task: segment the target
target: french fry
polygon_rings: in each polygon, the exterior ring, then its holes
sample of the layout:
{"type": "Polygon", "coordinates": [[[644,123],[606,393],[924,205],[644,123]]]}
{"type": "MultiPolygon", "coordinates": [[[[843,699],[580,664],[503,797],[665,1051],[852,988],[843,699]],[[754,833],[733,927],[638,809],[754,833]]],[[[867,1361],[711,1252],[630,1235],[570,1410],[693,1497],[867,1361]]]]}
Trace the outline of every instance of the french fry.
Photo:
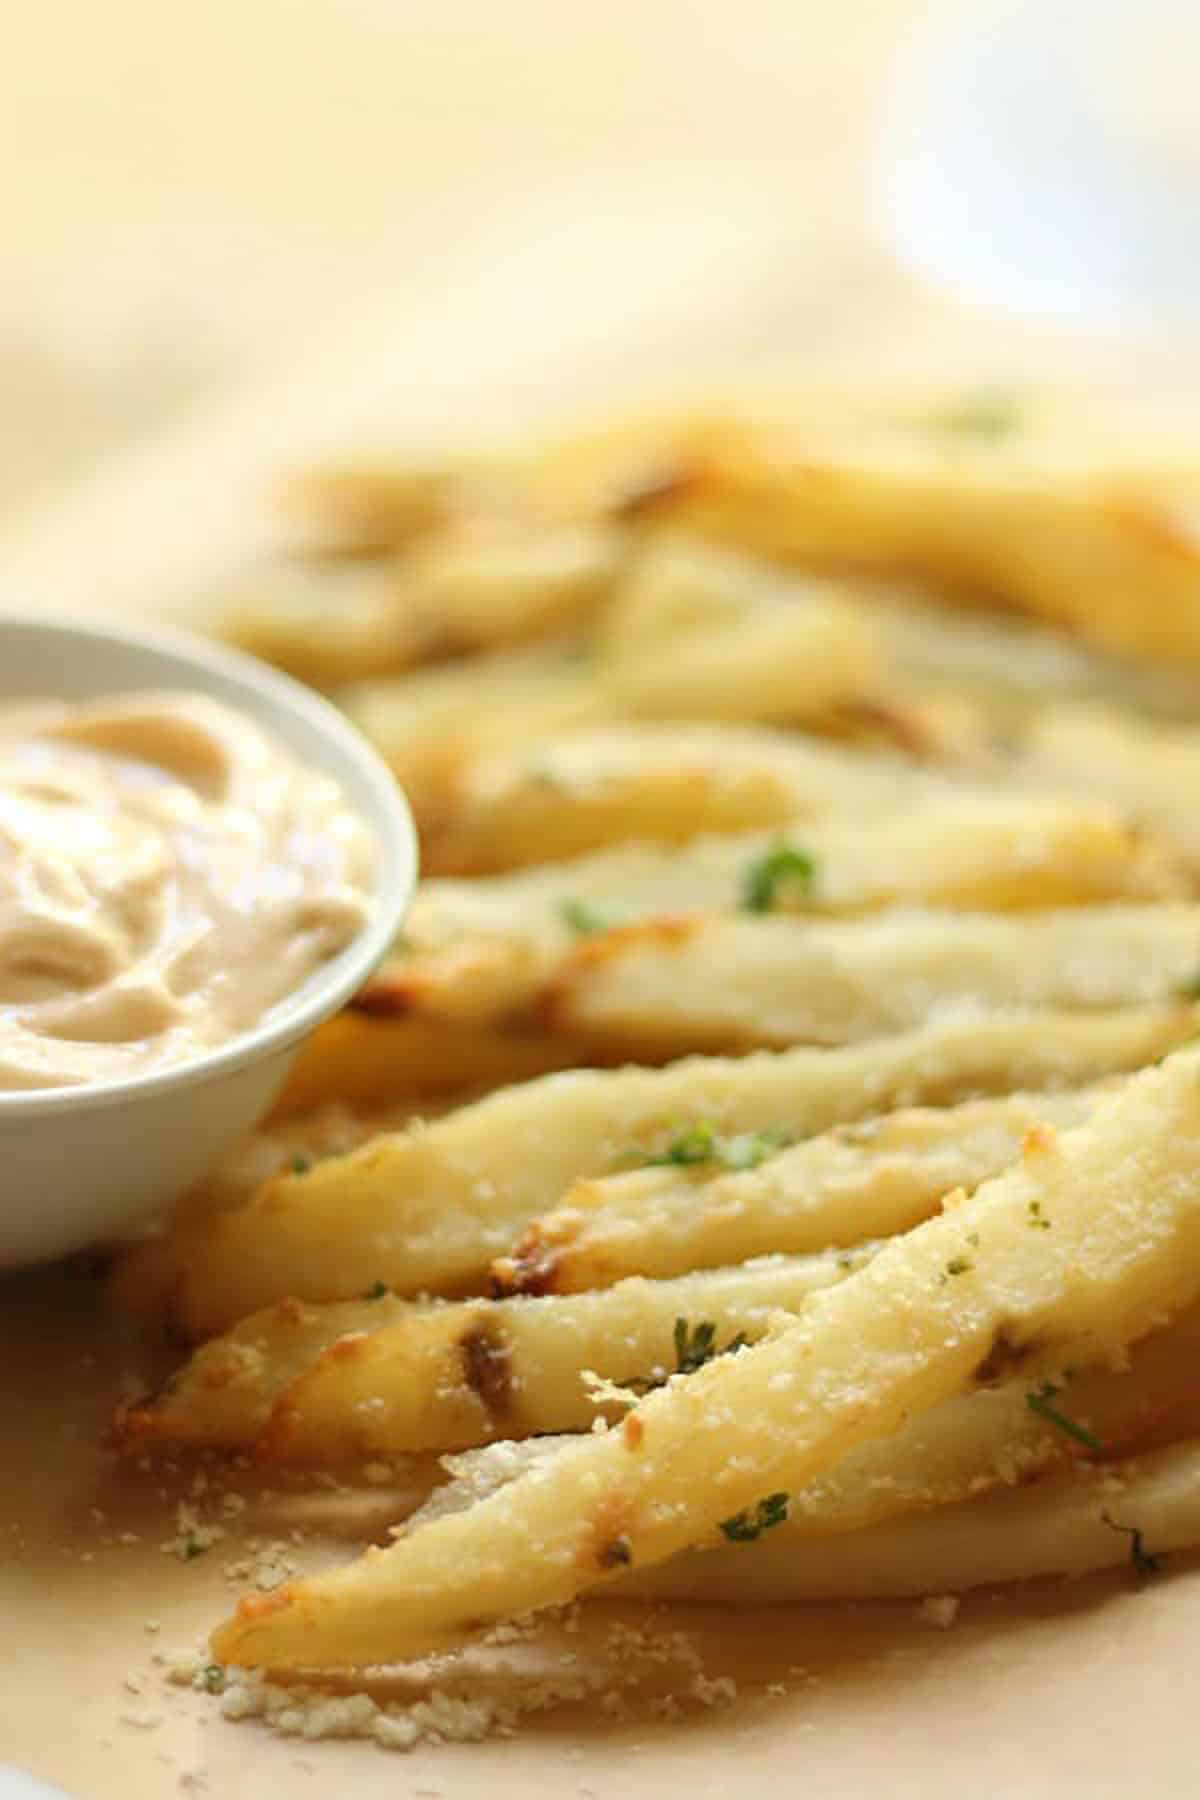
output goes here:
{"type": "MultiPolygon", "coordinates": [[[[283,1389],[259,1443],[261,1453],[288,1462],[324,1463],[364,1456],[473,1446],[500,1435],[514,1439],[590,1429],[597,1414],[619,1422],[623,1406],[594,1396],[579,1375],[582,1368],[616,1384],[674,1369],[673,1334],[680,1320],[692,1334],[715,1325],[718,1347],[740,1335],[755,1343],[765,1334],[769,1315],[800,1311],[807,1297],[867,1263],[873,1246],[840,1256],[830,1254],[664,1282],[627,1281],[602,1293],[562,1299],[466,1303],[326,1349],[283,1389]]],[[[1025,1379],[946,1402],[889,1439],[864,1445],[793,1498],[793,1535],[852,1530],[876,1519],[952,1501],[1080,1454],[1079,1444],[1027,1403],[1041,1384],[1032,1365],[1025,1379]]],[[[1192,1308],[1185,1324],[1162,1333],[1149,1358],[1135,1349],[1128,1374],[1086,1374],[1064,1389],[1070,1418],[1098,1442],[1118,1448],[1161,1414],[1185,1415],[1190,1429],[1200,1429],[1200,1400],[1194,1375],[1200,1328],[1192,1308]]]]}
{"type": "Polygon", "coordinates": [[[808,1043],[845,1044],[967,1014],[978,1019],[1039,1007],[1081,1010],[1167,1001],[1190,992],[1200,966],[1200,906],[1115,906],[1014,916],[912,911],[848,921],[807,920],[786,916],[661,919],[613,930],[582,941],[546,992],[541,1014],[548,1030],[563,1030],[572,1040],[651,1057],[808,1043]]]}
{"type": "Polygon", "coordinates": [[[881,665],[868,618],[846,585],[790,579],[764,564],[691,539],[654,542],[618,587],[600,631],[600,675],[624,709],[656,717],[725,718],[796,722],[820,718],[838,706],[871,694],[881,685],[881,665]]]}
{"type": "Polygon", "coordinates": [[[572,640],[509,650],[414,671],[401,678],[370,680],[342,689],[338,702],[379,751],[405,790],[426,839],[457,809],[457,788],[462,768],[519,750],[549,734],[580,727],[608,716],[609,708],[572,640]]]}
{"type": "Polygon", "coordinates": [[[682,1319],[688,1344],[713,1337],[713,1347],[762,1336],[773,1312],[796,1309],[816,1289],[840,1279],[871,1252],[766,1261],[661,1283],[635,1279],[599,1293],[563,1299],[418,1303],[387,1296],[317,1308],[286,1300],[205,1345],[161,1394],[122,1413],[121,1435],[134,1446],[156,1441],[252,1448],[281,1461],[326,1463],[382,1451],[442,1450],[476,1445],[495,1437],[590,1429],[596,1414],[619,1419],[623,1407],[595,1398],[581,1370],[613,1383],[662,1379],[676,1370],[675,1330],[682,1319]]]}
{"type": "Polygon", "coordinates": [[[436,1019],[407,1017],[388,1010],[385,998],[369,991],[348,1009],[319,1027],[301,1051],[275,1107],[274,1117],[290,1117],[336,1099],[361,1109],[390,1104],[406,1096],[415,1100],[446,1099],[521,1080],[588,1060],[583,1046],[541,1034],[524,1034],[436,1019]]]}
{"type": "MultiPolygon", "coordinates": [[[[658,725],[641,723],[586,730],[539,742],[528,740],[465,765],[446,827],[430,848],[436,870],[477,875],[565,859],[626,840],[679,844],[702,834],[744,831],[832,813],[839,808],[880,809],[920,790],[928,779],[895,758],[864,755],[765,727],[658,725]]],[[[378,744],[384,739],[360,710],[354,714],[378,744]]]]}
{"type": "Polygon", "coordinates": [[[905,1231],[934,1213],[944,1195],[957,1188],[970,1190],[1018,1159],[1024,1135],[1044,1123],[1064,1128],[1082,1121],[1096,1100],[1096,1089],[1060,1094],[1020,1094],[970,1101],[944,1109],[906,1109],[824,1132],[788,1149],[773,1148],[770,1137],[719,1139],[694,1128],[676,1141],[677,1161],[575,1182],[557,1208],[528,1224],[510,1255],[492,1262],[492,1289],[506,1293],[566,1294],[604,1287],[634,1274],[665,1278],[689,1270],[733,1264],[772,1252],[805,1253],[905,1231]],[[722,1164],[741,1164],[740,1172],[719,1174],[722,1164]]]}
{"type": "Polygon", "coordinates": [[[1136,1578],[1156,1572],[1164,1555],[1200,1544],[1200,1438],[1193,1437],[1152,1453],[1100,1468],[1078,1466],[1012,1491],[1003,1491],[828,1539],[800,1540],[771,1534],[759,1544],[686,1552],[665,1564],[616,1581],[612,1591],[647,1599],[688,1600],[741,1607],[785,1605],[803,1601],[920,1598],[1045,1577],[1077,1577],[1127,1564],[1136,1578]]]}
{"type": "Polygon", "coordinates": [[[942,1025],[899,1038],[833,1052],[806,1048],[778,1055],[684,1061],[662,1070],[572,1071],[501,1091],[427,1125],[383,1137],[353,1154],[265,1184],[249,1207],[129,1250],[115,1271],[115,1298],[132,1311],[168,1313],[174,1327],[192,1339],[213,1335],[242,1317],[288,1295],[316,1301],[354,1298],[379,1280],[400,1294],[460,1294],[485,1287],[491,1260],[509,1249],[523,1225],[555,1204],[579,1174],[611,1172],[632,1149],[647,1156],[665,1149],[684,1125],[701,1119],[721,1134],[782,1130],[798,1138],[905,1104],[946,1104],[982,1093],[1079,1085],[1161,1055],[1196,1029],[1197,1008],[1181,1005],[1108,1014],[1043,1014],[942,1025]]]}
{"type": "Polygon", "coordinates": [[[906,691],[912,685],[924,694],[976,708],[1002,726],[1009,721],[1056,724],[1063,712],[1069,717],[1078,705],[1098,699],[1167,716],[1186,717],[1200,711],[1200,678],[1196,671],[1165,665],[1137,665],[1103,656],[1061,629],[1002,612],[966,611],[924,600],[910,592],[880,585],[872,622],[881,642],[885,664],[906,691]]]}
{"type": "Polygon", "coordinates": [[[447,523],[463,507],[472,484],[469,472],[455,467],[381,456],[328,462],[292,471],[276,483],[274,497],[277,511],[304,541],[350,553],[374,553],[405,548],[420,536],[447,523]]]}
{"type": "Polygon", "coordinates": [[[1156,468],[1150,452],[1138,469],[1101,451],[1087,461],[1044,452],[1015,432],[996,438],[946,427],[950,405],[920,421],[880,420],[875,442],[842,426],[826,432],[797,413],[794,426],[734,421],[682,455],[673,491],[657,507],[657,516],[729,543],[811,567],[846,567],[912,575],[936,582],[963,604],[989,599],[1065,627],[1085,641],[1109,653],[1195,665],[1200,659],[1200,554],[1185,521],[1200,484],[1195,464],[1167,451],[1156,468]]]}
{"type": "Polygon", "coordinates": [[[440,637],[462,651],[497,648],[585,626],[600,606],[621,567],[625,547],[620,533],[597,524],[557,524],[508,518],[475,520],[468,517],[456,527],[421,541],[403,565],[402,600],[405,608],[434,623],[440,637]]]}
{"type": "Polygon", "coordinates": [[[1200,732],[1191,726],[1150,722],[1106,707],[1077,705],[1054,708],[1031,721],[1013,760],[1018,779],[1032,777],[1063,789],[1105,793],[1132,819],[1172,845],[1185,861],[1194,879],[1200,877],[1200,825],[1189,799],[1200,776],[1200,732]]]}
{"type": "Polygon", "coordinates": [[[437,645],[427,622],[396,607],[397,567],[385,560],[333,562],[295,560],[252,567],[224,600],[219,622],[222,637],[317,688],[330,688],[384,671],[406,669],[432,655],[437,645]]]}
{"type": "Polygon", "coordinates": [[[884,1437],[907,1420],[1031,1357],[1095,1368],[1190,1305],[1200,1292],[1200,1052],[1185,1050],[1134,1077],[1099,1104],[1090,1121],[1057,1139],[1048,1131],[1016,1167],[883,1249],[860,1271],[810,1297],[802,1313],[776,1334],[647,1396],[616,1431],[583,1440],[468,1512],[445,1517],[344,1568],[247,1599],[212,1639],[216,1660],[250,1666],[332,1668],[400,1660],[459,1642],[489,1622],[566,1601],[621,1569],[658,1563],[736,1517],[751,1533],[765,1499],[817,1477],[859,1444],[884,1437]],[[1046,1233],[1029,1229],[1034,1201],[1054,1227],[1046,1233]]]}
{"type": "MultiPolygon", "coordinates": [[[[1033,1360],[1000,1384],[953,1396],[884,1438],[864,1441],[820,1476],[789,1494],[787,1515],[764,1541],[779,1549],[815,1538],[822,1542],[915,1512],[924,1514],[1000,1487],[1019,1488],[1036,1475],[1065,1464],[1103,1464],[1200,1430],[1200,1385],[1194,1376],[1200,1339],[1200,1308],[1192,1305],[1167,1329],[1154,1332],[1133,1346],[1119,1369],[1103,1368],[1071,1377],[1056,1407],[1051,1396],[1039,1410],[1044,1386],[1033,1360]]],[[[425,1504],[406,1521],[406,1530],[479,1503],[527,1469],[567,1451],[578,1438],[557,1436],[490,1445],[441,1459],[452,1481],[433,1490],[425,1504]]],[[[695,1567],[697,1559],[687,1552],[644,1578],[669,1580],[680,1561],[695,1567]]],[[[723,1548],[726,1539],[718,1529],[699,1547],[706,1553],[723,1548]]]]}
{"type": "Polygon", "coordinates": [[[897,815],[872,821],[818,820],[784,835],[741,835],[701,839],[679,850],[637,845],[489,879],[427,882],[419,892],[406,922],[403,947],[374,978],[364,999],[399,1013],[485,1023],[529,1016],[543,989],[563,971],[581,938],[624,923],[758,908],[814,914],[859,913],[907,902],[953,907],[1012,910],[1138,897],[1183,895],[1187,887],[1168,859],[1100,806],[1037,796],[982,793],[965,801],[955,794],[922,800],[897,815]]]}

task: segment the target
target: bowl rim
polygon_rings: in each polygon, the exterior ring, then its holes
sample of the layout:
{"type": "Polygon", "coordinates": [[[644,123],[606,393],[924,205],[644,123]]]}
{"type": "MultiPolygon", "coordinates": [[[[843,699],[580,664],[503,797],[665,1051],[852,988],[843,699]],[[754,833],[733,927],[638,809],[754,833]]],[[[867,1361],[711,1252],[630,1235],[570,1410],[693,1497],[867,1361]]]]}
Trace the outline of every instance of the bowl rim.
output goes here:
{"type": "MultiPolygon", "coordinates": [[[[7,1121],[130,1103],[181,1087],[218,1080],[291,1047],[339,1009],[364,982],[393,942],[414,893],[418,874],[418,842],[411,811],[401,786],[368,741],[338,709],[312,689],[249,654],[171,627],[112,624],[65,611],[34,614],[0,606],[0,646],[9,630],[57,638],[80,645],[99,642],[135,651],[161,654],[252,695],[262,696],[297,719],[313,743],[312,766],[338,779],[319,751],[332,746],[351,764],[369,796],[370,814],[346,796],[377,840],[378,860],[370,920],[348,945],[273,1006],[259,1023],[211,1050],[147,1073],[58,1087],[0,1091],[0,1127],[7,1121]]],[[[0,705],[6,697],[0,673],[0,705]]]]}

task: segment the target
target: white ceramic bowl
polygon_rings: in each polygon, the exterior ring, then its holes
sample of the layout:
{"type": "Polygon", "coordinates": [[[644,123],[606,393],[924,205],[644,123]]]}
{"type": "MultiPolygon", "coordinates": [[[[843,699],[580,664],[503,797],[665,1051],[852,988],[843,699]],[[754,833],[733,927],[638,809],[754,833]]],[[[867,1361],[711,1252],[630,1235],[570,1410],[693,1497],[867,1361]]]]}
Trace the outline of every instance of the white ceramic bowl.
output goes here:
{"type": "Polygon", "coordinates": [[[0,703],[39,696],[77,700],[142,689],[177,688],[203,692],[236,707],[271,732],[307,764],[333,777],[372,831],[378,850],[373,916],[358,937],[262,1019],[259,1025],[212,1052],[144,1076],[75,1087],[0,1094],[0,1268],[42,1261],[119,1236],[199,1180],[275,1100],[303,1039],[347,1000],[379,962],[400,925],[416,884],[417,854],[411,814],[391,774],[341,714],[307,690],[251,658],[182,636],[109,628],[66,618],[36,619],[0,612],[0,703]]]}

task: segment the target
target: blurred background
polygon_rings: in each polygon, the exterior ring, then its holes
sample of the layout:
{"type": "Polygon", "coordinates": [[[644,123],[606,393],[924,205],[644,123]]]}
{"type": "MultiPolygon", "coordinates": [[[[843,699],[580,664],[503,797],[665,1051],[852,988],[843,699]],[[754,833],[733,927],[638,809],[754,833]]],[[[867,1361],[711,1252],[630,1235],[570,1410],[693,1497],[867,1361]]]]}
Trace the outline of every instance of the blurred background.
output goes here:
{"type": "Polygon", "coordinates": [[[751,370],[877,378],[902,372],[992,381],[1015,373],[1116,381],[1191,404],[1200,266],[1200,134],[1191,90],[1200,38],[1195,0],[1040,0],[737,0],[619,0],[584,8],[557,1],[209,0],[197,7],[142,0],[0,0],[0,211],[5,223],[0,308],[0,547],[11,573],[106,519],[180,507],[196,469],[253,440],[255,462],[227,461],[230,479],[296,447],[366,433],[391,440],[488,431],[558,410],[751,370]]]}

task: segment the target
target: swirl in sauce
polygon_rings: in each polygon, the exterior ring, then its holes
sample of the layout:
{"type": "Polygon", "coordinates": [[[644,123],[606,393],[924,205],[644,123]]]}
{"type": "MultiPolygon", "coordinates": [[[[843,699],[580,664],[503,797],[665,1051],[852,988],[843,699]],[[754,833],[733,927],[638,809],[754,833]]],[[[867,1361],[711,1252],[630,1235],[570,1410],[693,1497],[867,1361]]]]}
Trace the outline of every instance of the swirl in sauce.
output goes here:
{"type": "Polygon", "coordinates": [[[203,1054],[247,1030],[357,934],[368,917],[374,858],[369,833],[332,780],[305,767],[247,718],[204,695],[164,692],[120,696],[93,703],[32,702],[0,708],[0,1090],[38,1089],[122,1079],[203,1054]]]}

